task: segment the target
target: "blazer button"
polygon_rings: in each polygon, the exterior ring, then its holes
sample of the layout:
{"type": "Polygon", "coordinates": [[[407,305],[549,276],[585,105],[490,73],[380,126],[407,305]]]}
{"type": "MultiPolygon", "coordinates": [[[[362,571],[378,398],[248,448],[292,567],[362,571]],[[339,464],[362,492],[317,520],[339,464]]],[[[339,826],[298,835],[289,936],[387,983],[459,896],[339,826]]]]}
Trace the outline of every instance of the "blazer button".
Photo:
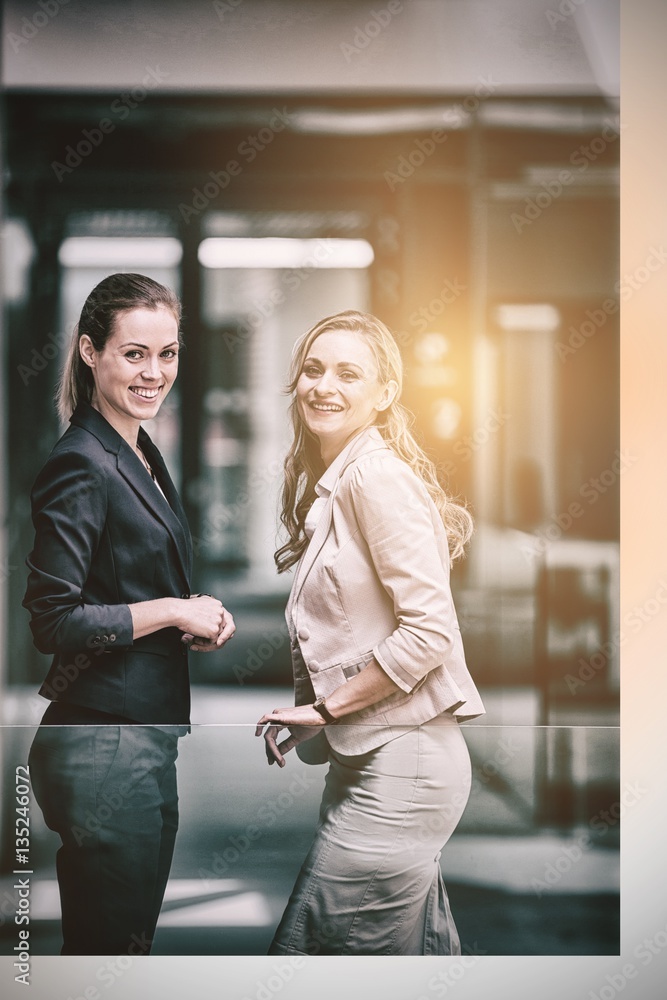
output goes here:
{"type": "Polygon", "coordinates": [[[188,593],[184,593],[181,595],[181,599],[185,600],[190,599],[190,594],[188,593]]]}
{"type": "Polygon", "coordinates": [[[114,633],[110,634],[109,639],[110,642],[115,642],[117,637],[116,636],[114,633]]]}
{"type": "Polygon", "coordinates": [[[315,672],[318,671],[320,666],[319,661],[313,660],[311,661],[310,661],[308,665],[309,669],[315,672]]]}
{"type": "Polygon", "coordinates": [[[310,637],[310,631],[306,628],[302,628],[298,630],[298,638],[303,641],[307,641],[310,637]]]}

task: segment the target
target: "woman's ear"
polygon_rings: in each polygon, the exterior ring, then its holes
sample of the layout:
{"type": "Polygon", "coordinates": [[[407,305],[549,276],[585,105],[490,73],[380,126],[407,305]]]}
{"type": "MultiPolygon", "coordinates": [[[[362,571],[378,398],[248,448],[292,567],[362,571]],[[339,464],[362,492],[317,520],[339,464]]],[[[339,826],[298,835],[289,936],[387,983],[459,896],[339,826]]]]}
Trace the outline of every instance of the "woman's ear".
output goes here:
{"type": "Polygon", "coordinates": [[[390,380],[383,386],[383,392],[376,407],[377,411],[385,411],[394,401],[398,392],[398,383],[394,380],[390,380]]]}
{"type": "Polygon", "coordinates": [[[91,369],[95,369],[95,357],[96,353],[90,337],[86,334],[82,334],[80,337],[78,346],[80,355],[83,360],[91,369]]]}

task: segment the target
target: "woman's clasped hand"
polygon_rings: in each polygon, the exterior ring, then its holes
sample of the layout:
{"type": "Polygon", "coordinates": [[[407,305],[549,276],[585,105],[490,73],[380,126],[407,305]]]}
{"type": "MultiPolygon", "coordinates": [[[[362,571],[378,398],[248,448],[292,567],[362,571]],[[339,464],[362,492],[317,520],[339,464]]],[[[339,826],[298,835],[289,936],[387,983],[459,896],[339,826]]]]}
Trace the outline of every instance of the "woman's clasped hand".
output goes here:
{"type": "Polygon", "coordinates": [[[193,652],[210,652],[221,648],[234,634],[236,629],[233,617],[220,601],[208,595],[197,594],[186,600],[180,600],[182,617],[178,626],[183,633],[182,639],[193,652]]]}

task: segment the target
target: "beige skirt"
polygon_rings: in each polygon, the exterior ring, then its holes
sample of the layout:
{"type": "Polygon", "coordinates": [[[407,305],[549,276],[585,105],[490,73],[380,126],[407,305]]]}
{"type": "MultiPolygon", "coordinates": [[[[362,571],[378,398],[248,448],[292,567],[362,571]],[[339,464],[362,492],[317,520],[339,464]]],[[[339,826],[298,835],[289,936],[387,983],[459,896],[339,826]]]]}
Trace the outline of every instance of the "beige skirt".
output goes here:
{"type": "Polygon", "coordinates": [[[459,822],[471,790],[471,766],[467,747],[455,718],[447,713],[369,752],[352,756],[331,753],[317,831],[269,950],[269,954],[459,955],[460,945],[440,869],[440,852],[459,822]]]}

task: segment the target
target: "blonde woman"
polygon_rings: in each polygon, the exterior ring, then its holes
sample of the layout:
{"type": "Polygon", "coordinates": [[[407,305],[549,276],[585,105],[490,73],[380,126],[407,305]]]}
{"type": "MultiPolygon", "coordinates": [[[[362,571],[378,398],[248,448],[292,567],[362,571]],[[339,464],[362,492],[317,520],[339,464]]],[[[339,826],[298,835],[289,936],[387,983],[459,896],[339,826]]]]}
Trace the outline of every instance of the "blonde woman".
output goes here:
{"type": "Polygon", "coordinates": [[[409,432],[411,416],[400,403],[402,363],[395,341],[385,325],[369,314],[347,311],[320,321],[295,345],[290,380],[294,440],[286,460],[281,519],[288,538],[275,557],[279,573],[297,565],[286,614],[290,635],[297,707],[280,708],[261,716],[256,732],[264,735],[268,763],[285,766],[285,756],[293,747],[306,763],[329,762],[317,832],[271,946],[272,954],[460,954],[460,946],[439,867],[440,851],[455,828],[467,802],[471,780],[470,760],[458,722],[484,714],[484,707],[468,671],[449,583],[450,563],[462,554],[473,525],[468,511],[451,500],[439,485],[434,467],[409,432]],[[279,732],[287,726],[290,735],[279,743],[279,732]]]}

